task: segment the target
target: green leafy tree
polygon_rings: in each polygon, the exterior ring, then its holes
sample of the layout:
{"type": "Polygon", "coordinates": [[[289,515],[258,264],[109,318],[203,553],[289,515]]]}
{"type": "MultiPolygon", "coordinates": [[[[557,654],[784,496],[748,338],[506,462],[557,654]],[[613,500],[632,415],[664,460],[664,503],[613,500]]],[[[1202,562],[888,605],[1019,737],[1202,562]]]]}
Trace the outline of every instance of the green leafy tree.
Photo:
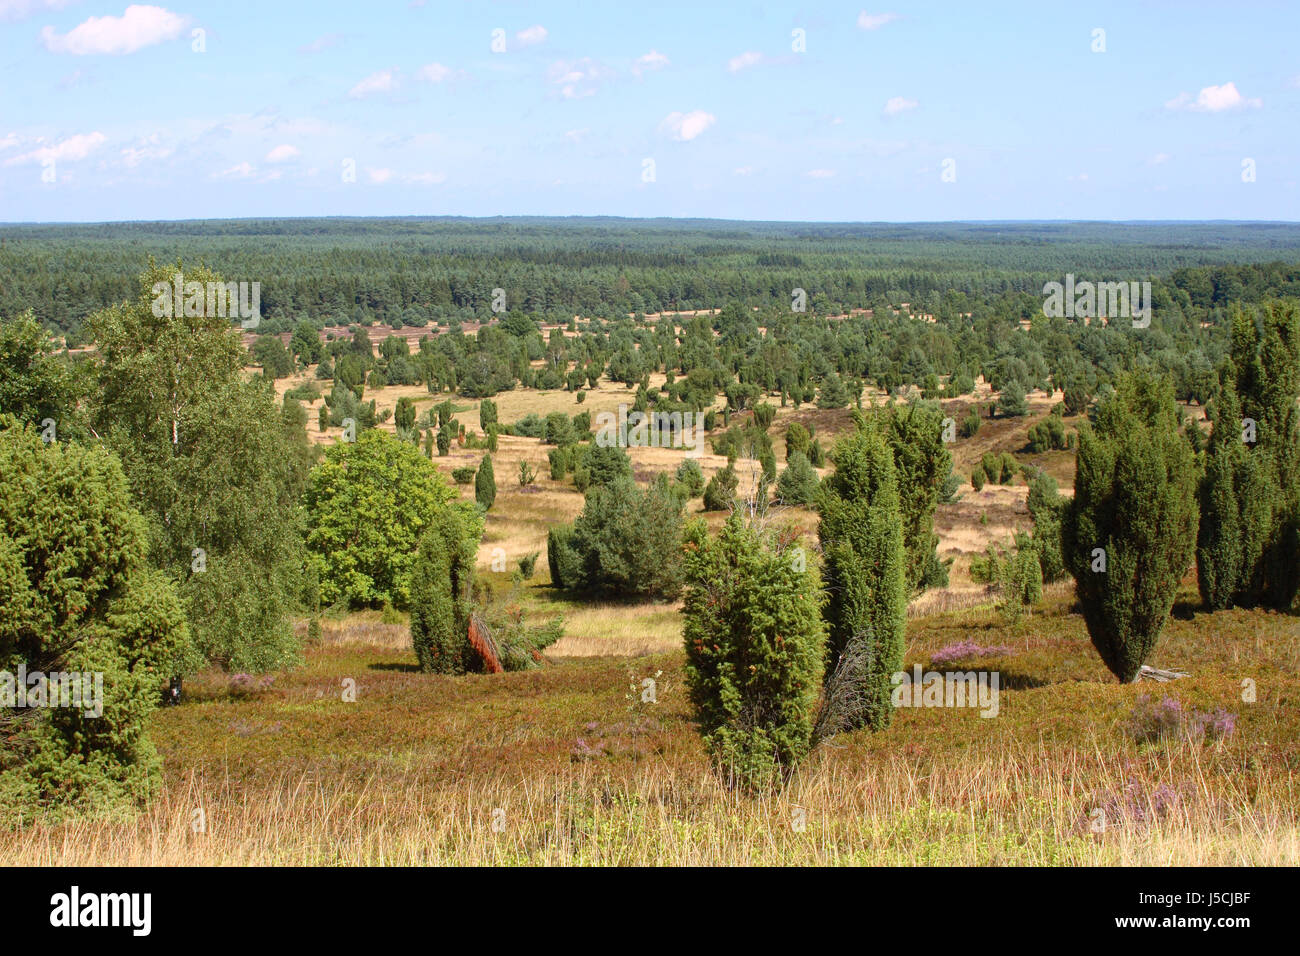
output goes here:
{"type": "Polygon", "coordinates": [[[710,539],[701,521],[693,524],[688,536],[686,571],[688,585],[683,606],[687,688],[692,710],[713,764],[729,784],[750,790],[763,790],[787,777],[810,749],[825,649],[825,629],[819,612],[820,588],[815,569],[798,560],[796,539],[772,536],[746,524],[733,512],[716,539],[710,539]]]}
{"type": "Polygon", "coordinates": [[[47,814],[56,818],[77,811],[105,813],[144,801],[160,787],[160,761],[147,733],[147,722],[189,641],[183,605],[165,574],[149,568],[144,520],[133,509],[127,482],[116,458],[105,449],[43,442],[38,431],[7,416],[0,424],[0,546],[0,672],[0,733],[7,743],[0,750],[0,821],[13,826],[47,814]],[[19,707],[11,678],[21,667],[28,673],[102,675],[101,700],[83,683],[77,690],[85,694],[80,707],[19,707]]]}
{"type": "Polygon", "coordinates": [[[1179,583],[1191,563],[1197,535],[1196,461],[1188,441],[1180,431],[1172,385],[1147,373],[1133,373],[1119,381],[1114,395],[1098,405],[1096,428],[1085,426],[1080,433],[1074,496],[1063,510],[1062,536],[1065,564],[1073,578],[1089,634],[1105,665],[1123,682],[1133,682],[1154,647],[1173,604],[1179,583]]]}
{"type": "Polygon", "coordinates": [[[1051,583],[1065,577],[1065,566],[1061,542],[1061,514],[1067,502],[1059,493],[1055,479],[1040,469],[1029,482],[1027,506],[1034,523],[1032,538],[1033,550],[1039,560],[1041,581],[1051,583]]]}
{"type": "Polygon", "coordinates": [[[412,558],[422,534],[456,493],[427,458],[413,446],[377,429],[361,433],[355,442],[340,442],[328,448],[325,460],[312,471],[304,499],[308,523],[309,562],[320,582],[320,597],[324,604],[377,607],[389,603],[396,607],[407,607],[410,598],[412,558]]]}
{"type": "MultiPolygon", "coordinates": [[[[120,458],[137,508],[147,519],[150,560],[179,581],[198,658],[186,659],[187,670],[206,660],[237,670],[256,671],[297,662],[300,649],[288,613],[299,604],[304,560],[298,502],[313,455],[304,429],[286,423],[269,381],[247,380],[243,372],[244,352],[237,329],[227,317],[153,309],[155,283],[169,286],[180,265],[170,268],[153,265],[140,277],[135,299],[93,315],[88,324],[97,344],[90,415],[95,431],[120,458]]],[[[187,281],[218,282],[218,276],[202,268],[183,272],[187,281]]]]}
{"type": "Polygon", "coordinates": [[[65,433],[72,436],[71,416],[76,400],[77,386],[70,367],[56,355],[53,339],[29,311],[11,320],[0,320],[0,414],[14,415],[21,421],[38,425],[47,419],[55,420],[57,437],[65,433]]]}

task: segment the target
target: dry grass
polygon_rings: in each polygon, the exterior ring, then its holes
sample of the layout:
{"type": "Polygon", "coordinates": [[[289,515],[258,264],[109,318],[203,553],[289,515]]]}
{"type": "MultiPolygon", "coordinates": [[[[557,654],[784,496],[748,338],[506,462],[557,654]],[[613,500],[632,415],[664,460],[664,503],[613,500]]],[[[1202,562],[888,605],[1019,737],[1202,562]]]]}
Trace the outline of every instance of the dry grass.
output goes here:
{"type": "MultiPolygon", "coordinates": [[[[549,665],[538,671],[453,678],[419,674],[396,626],[368,614],[326,624],[302,669],[280,674],[269,689],[237,694],[221,674],[206,674],[189,684],[190,701],[155,714],[150,732],[165,758],[163,791],[148,809],[128,819],[92,820],[0,833],[4,858],[43,865],[528,864],[714,865],[718,864],[1085,865],[1299,864],[1300,715],[1291,704],[1299,687],[1300,629],[1291,615],[1235,611],[1208,616],[1177,606],[1152,663],[1191,674],[1174,685],[1120,686],[1104,671],[1086,639],[1067,588],[1056,587],[1032,616],[1010,627],[986,607],[929,615],[909,621],[907,663],[926,666],[934,652],[957,639],[1010,648],[980,665],[1002,674],[999,715],[985,720],[973,710],[901,709],[887,731],[837,736],[807,759],[784,791],[755,799],[726,791],[711,771],[688,715],[680,649],[640,658],[583,655],[596,652],[636,655],[638,632],[681,639],[673,607],[571,606],[573,627],[549,665]],[[1215,741],[1183,736],[1140,744],[1125,725],[1141,694],[1175,694],[1189,709],[1222,707],[1236,714],[1236,731],[1215,741]],[[657,702],[644,705],[633,691],[647,675],[657,677],[657,702]],[[1241,678],[1257,681],[1257,702],[1241,701],[1241,678]],[[356,702],[340,699],[345,678],[356,682],[356,702]]],[[[564,599],[535,585],[528,599],[558,609],[564,599]]]]}

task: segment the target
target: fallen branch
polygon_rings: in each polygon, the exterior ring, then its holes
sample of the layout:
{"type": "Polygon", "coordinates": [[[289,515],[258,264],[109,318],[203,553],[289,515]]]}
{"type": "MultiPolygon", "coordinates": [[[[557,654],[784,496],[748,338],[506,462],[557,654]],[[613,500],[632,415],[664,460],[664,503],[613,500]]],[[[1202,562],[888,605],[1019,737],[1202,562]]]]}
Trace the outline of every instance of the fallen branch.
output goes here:
{"type": "Polygon", "coordinates": [[[1139,680],[1144,679],[1148,679],[1160,682],[1165,682],[1189,676],[1185,673],[1154,668],[1147,665],[1142,665],[1139,674],[1139,680]]]}

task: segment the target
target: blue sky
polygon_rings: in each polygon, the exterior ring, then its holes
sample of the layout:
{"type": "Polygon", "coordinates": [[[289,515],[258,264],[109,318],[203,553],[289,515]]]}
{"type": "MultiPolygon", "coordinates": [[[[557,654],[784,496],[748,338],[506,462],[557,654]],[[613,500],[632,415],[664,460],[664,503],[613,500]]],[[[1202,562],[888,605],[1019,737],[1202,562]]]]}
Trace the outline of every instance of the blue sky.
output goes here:
{"type": "Polygon", "coordinates": [[[836,221],[992,219],[1300,219],[1300,5],[1282,2],[968,3],[679,3],[384,2],[185,2],[130,5],[102,0],[0,0],[0,221],[79,221],[321,215],[609,215],[836,221]]]}

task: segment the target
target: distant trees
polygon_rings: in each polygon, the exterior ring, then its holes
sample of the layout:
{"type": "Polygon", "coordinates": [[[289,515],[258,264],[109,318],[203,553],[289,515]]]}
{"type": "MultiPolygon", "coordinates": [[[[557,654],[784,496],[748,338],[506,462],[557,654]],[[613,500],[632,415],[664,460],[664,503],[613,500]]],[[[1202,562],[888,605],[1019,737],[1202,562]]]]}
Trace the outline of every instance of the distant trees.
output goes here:
{"type": "Polygon", "coordinates": [[[457,495],[420,450],[380,430],[361,432],[355,442],[340,442],[328,448],[325,460],[313,470],[303,499],[308,521],[309,564],[319,580],[320,600],[326,604],[342,603],[352,607],[392,605],[405,608],[410,601],[412,560],[422,534],[457,495]]]}
{"type": "Polygon", "coordinates": [[[1099,405],[1095,428],[1084,426],[1080,435],[1074,498],[1063,508],[1062,539],[1065,565],[1073,577],[1089,634],[1105,665],[1123,682],[1133,682],[1155,645],[1172,606],[1180,580],[1191,564],[1197,536],[1196,463],[1188,440],[1181,433],[1171,384],[1146,373],[1133,373],[1120,380],[1114,396],[1099,405]]]}
{"type": "Polygon", "coordinates": [[[897,476],[892,450],[876,425],[858,428],[837,444],[833,455],[835,470],[822,485],[818,500],[827,602],[825,612],[829,637],[825,665],[828,678],[840,670],[836,683],[847,698],[836,702],[843,729],[866,726],[878,730],[888,726],[893,717],[890,677],[902,668],[907,604],[907,560],[897,476]]]}
{"type": "Polygon", "coordinates": [[[820,587],[814,567],[797,560],[797,539],[773,535],[743,524],[739,514],[732,514],[716,539],[710,539],[699,521],[688,532],[686,571],[688,586],[683,607],[687,686],[692,709],[712,762],[729,784],[749,790],[762,790],[786,778],[811,746],[825,645],[825,630],[819,614],[820,587]]]}
{"type": "MultiPolygon", "coordinates": [[[[160,760],[147,735],[147,721],[190,641],[183,607],[171,581],[147,565],[147,538],[118,460],[106,449],[43,442],[39,432],[6,416],[0,423],[0,547],[0,669],[7,675],[45,673],[51,681],[82,674],[72,706],[15,708],[14,682],[0,679],[0,732],[7,742],[0,750],[0,818],[7,826],[28,822],[37,814],[83,808],[103,813],[143,801],[158,788],[160,760]]],[[[74,688],[56,683],[48,692],[58,697],[74,688]]]]}

